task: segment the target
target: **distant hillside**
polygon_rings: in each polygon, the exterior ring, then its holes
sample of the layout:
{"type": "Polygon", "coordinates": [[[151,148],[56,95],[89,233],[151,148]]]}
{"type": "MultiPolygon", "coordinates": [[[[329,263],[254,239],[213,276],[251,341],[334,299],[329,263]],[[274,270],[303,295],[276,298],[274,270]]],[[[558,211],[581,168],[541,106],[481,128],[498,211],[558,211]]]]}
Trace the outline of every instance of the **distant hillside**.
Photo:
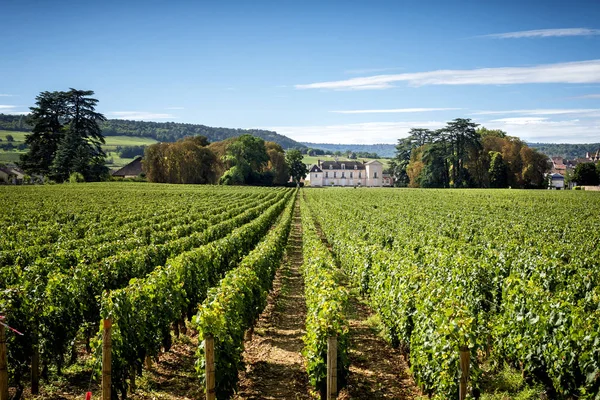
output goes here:
{"type": "Polygon", "coordinates": [[[338,144],[320,143],[302,142],[302,144],[309,148],[320,149],[330,152],[340,151],[343,153],[347,151],[376,153],[380,157],[394,157],[396,149],[394,144],[374,144],[370,145],[352,144],[338,144]]]}
{"type": "MultiPolygon", "coordinates": [[[[530,147],[534,148],[551,157],[558,156],[570,159],[585,157],[586,152],[596,152],[600,147],[600,143],[582,144],[570,144],[538,143],[527,143],[530,147]]],[[[396,149],[394,144],[377,144],[369,145],[347,144],[339,144],[319,143],[303,142],[302,144],[310,148],[326,150],[332,152],[338,151],[345,152],[349,150],[355,152],[363,151],[376,153],[381,157],[394,157],[396,149]]]]}
{"type": "MultiPolygon", "coordinates": [[[[209,127],[204,125],[169,122],[151,122],[123,120],[113,119],[105,122],[101,124],[102,131],[105,136],[122,136],[145,137],[152,138],[158,141],[167,142],[173,142],[184,137],[200,135],[206,136],[210,142],[214,142],[245,134],[250,134],[261,138],[267,141],[272,141],[281,145],[284,149],[293,148],[304,148],[302,144],[291,139],[285,136],[272,131],[253,129],[236,129],[216,127],[209,127]]],[[[0,114],[0,130],[8,130],[29,132],[31,128],[26,121],[26,116],[0,114]]]]}
{"type": "Polygon", "coordinates": [[[585,158],[586,152],[596,152],[600,147],[600,143],[582,144],[565,144],[543,143],[528,143],[529,146],[536,149],[550,157],[561,157],[569,159],[573,159],[583,157],[585,158]]]}

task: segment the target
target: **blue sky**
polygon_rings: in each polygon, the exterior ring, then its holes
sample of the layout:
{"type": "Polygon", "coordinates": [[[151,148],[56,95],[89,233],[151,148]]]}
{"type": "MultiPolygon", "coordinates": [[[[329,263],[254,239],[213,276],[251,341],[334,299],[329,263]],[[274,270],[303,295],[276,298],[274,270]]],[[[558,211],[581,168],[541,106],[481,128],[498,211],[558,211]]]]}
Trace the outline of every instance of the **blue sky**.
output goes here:
{"type": "Polygon", "coordinates": [[[412,127],[436,128],[456,117],[471,118],[487,127],[503,129],[528,141],[565,142],[600,142],[600,1],[258,1],[54,1],[2,0],[0,7],[0,113],[25,113],[38,93],[45,90],[94,89],[100,110],[109,118],[184,122],[238,128],[269,128],[300,141],[339,143],[394,143],[412,127]]]}

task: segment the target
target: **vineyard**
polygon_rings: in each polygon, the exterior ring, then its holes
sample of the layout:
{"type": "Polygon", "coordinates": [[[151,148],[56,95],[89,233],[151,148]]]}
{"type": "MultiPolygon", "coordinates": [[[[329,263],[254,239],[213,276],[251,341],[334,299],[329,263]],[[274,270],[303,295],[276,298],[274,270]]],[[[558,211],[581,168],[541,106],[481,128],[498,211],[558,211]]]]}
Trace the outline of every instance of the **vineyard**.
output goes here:
{"type": "MultiPolygon", "coordinates": [[[[267,311],[274,282],[282,278],[280,268],[294,256],[301,285],[292,294],[305,303],[302,340],[303,373],[314,397],[333,398],[345,390],[357,399],[353,363],[366,361],[349,321],[358,298],[369,308],[387,342],[376,342],[380,352],[405,356],[415,388],[422,396],[439,399],[487,396],[490,379],[505,367],[521,375],[529,386],[539,385],[550,399],[599,399],[600,391],[600,198],[595,193],[489,190],[301,189],[111,183],[30,187],[0,187],[0,311],[1,321],[21,334],[2,328],[8,369],[0,363],[0,385],[6,373],[11,398],[44,398],[44,386],[60,377],[74,365],[85,365],[86,380],[99,384],[109,378],[103,398],[135,398],[136,388],[152,368],[157,368],[181,335],[198,338],[191,348],[193,383],[208,398],[228,399],[239,389],[239,373],[254,366],[244,349],[269,332],[251,333],[267,311]],[[300,250],[292,255],[287,240],[293,230],[300,250]]],[[[373,373],[367,386],[378,386],[373,373]]]]}

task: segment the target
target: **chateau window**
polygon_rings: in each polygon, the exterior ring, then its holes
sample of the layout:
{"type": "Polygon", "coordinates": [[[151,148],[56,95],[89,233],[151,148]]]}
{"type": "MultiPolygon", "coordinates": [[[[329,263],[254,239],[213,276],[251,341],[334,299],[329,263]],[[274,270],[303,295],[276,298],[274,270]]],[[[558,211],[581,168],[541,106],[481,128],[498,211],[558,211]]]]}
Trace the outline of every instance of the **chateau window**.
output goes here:
{"type": "Polygon", "coordinates": [[[358,178],[359,178],[363,177],[360,175],[362,175],[360,171],[358,174],[358,178]]]}
{"type": "Polygon", "coordinates": [[[354,165],[354,169],[357,170],[357,165],[354,165]]]}
{"type": "Polygon", "coordinates": [[[352,180],[353,176],[353,172],[350,172],[350,177],[352,180]]]}
{"type": "Polygon", "coordinates": [[[374,172],[373,177],[373,178],[377,178],[377,172],[374,172]]]}
{"type": "Polygon", "coordinates": [[[328,178],[329,177],[328,172],[325,172],[325,178],[328,178]]]}
{"type": "Polygon", "coordinates": [[[330,164],[329,169],[332,169],[332,165],[331,166],[330,164]]]}
{"type": "Polygon", "coordinates": [[[337,177],[337,173],[335,171],[333,177],[336,178],[337,177]]]}
{"type": "Polygon", "coordinates": [[[345,178],[345,172],[342,172],[342,173],[341,177],[344,178],[345,178]]]}
{"type": "Polygon", "coordinates": [[[341,168],[344,169],[345,169],[345,164],[341,164],[341,168]]]}

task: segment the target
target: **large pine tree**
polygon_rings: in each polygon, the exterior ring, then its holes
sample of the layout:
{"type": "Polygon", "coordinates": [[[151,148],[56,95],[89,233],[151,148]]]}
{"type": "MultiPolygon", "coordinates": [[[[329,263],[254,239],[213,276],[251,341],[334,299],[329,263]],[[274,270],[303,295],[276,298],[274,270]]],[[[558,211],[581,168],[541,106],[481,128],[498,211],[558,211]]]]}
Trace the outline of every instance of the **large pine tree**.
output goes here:
{"type": "Polygon", "coordinates": [[[101,147],[105,142],[98,123],[106,120],[103,115],[95,111],[98,100],[88,97],[93,95],[94,91],[85,91],[72,89],[66,92],[42,92],[36,99],[36,107],[31,107],[32,113],[29,122],[34,126],[31,134],[27,136],[26,141],[31,149],[21,157],[21,165],[27,172],[47,175],[59,181],[64,181],[74,172],[81,173],[87,181],[100,179],[108,174],[108,168],[104,165],[106,156],[101,147]]]}

